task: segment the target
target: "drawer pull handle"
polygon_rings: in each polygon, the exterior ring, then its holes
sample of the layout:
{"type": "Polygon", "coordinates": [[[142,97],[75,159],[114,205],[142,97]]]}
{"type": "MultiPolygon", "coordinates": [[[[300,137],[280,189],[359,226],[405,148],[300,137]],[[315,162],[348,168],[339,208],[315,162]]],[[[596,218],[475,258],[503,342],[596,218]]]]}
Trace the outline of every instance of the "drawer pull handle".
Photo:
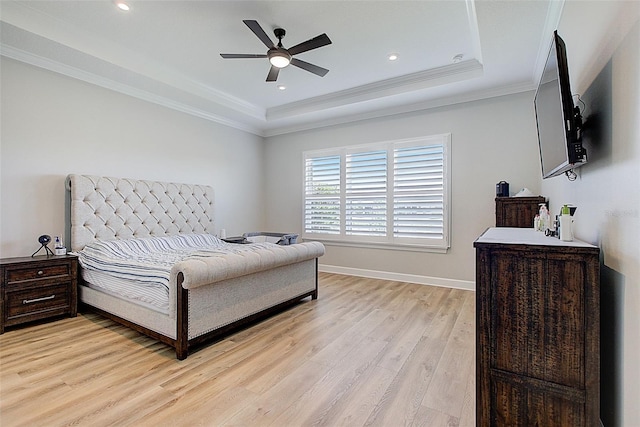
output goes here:
{"type": "Polygon", "coordinates": [[[22,301],[22,303],[23,305],[42,301],[51,300],[55,298],[55,294],[49,296],[28,300],[26,299],[22,301]]]}
{"type": "Polygon", "coordinates": [[[40,269],[37,273],[38,275],[42,275],[44,272],[41,270],[40,269]]]}

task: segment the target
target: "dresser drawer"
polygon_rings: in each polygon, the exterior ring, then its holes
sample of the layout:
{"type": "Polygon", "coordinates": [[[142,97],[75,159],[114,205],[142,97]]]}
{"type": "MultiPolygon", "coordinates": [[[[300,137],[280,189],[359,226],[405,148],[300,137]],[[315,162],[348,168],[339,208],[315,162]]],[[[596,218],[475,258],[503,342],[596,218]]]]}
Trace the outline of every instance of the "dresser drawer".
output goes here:
{"type": "Polygon", "coordinates": [[[12,319],[30,316],[34,318],[38,318],[43,314],[47,315],[60,314],[68,313],[70,305],[70,290],[71,282],[45,286],[35,287],[28,289],[9,291],[6,294],[6,318],[8,323],[12,319]]]}
{"type": "Polygon", "coordinates": [[[18,267],[6,268],[6,280],[7,284],[31,280],[46,279],[60,277],[67,277],[71,275],[71,262],[59,263],[61,264],[46,265],[37,267],[29,266],[25,266],[21,268],[18,267]]]}

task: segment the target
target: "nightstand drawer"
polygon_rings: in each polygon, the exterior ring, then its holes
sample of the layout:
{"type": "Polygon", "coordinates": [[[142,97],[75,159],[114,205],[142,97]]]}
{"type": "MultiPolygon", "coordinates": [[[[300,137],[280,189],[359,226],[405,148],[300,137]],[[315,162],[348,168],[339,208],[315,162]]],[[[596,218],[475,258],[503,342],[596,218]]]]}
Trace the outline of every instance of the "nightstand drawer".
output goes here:
{"type": "Polygon", "coordinates": [[[53,285],[45,286],[28,289],[12,291],[6,293],[7,301],[6,300],[7,318],[8,323],[12,319],[27,316],[38,318],[40,314],[51,315],[53,311],[63,314],[69,312],[69,296],[70,283],[60,283],[53,285]]]}
{"type": "Polygon", "coordinates": [[[65,261],[65,263],[41,266],[36,268],[30,266],[26,266],[22,268],[6,268],[6,278],[7,284],[31,280],[45,279],[50,278],[70,276],[71,272],[71,263],[65,261]]]}
{"type": "Polygon", "coordinates": [[[78,262],[77,257],[71,255],[4,258],[0,259],[0,334],[5,333],[5,327],[66,315],[74,318],[77,314],[77,282],[78,262]]]}

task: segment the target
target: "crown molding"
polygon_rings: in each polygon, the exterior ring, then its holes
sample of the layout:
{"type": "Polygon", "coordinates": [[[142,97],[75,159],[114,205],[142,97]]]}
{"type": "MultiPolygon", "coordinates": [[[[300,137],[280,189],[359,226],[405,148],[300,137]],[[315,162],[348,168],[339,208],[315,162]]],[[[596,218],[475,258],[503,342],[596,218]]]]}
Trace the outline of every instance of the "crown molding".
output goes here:
{"type": "MultiPolygon", "coordinates": [[[[473,44],[472,59],[364,85],[267,109],[263,108],[186,76],[176,70],[121,46],[117,46],[110,40],[68,26],[31,6],[28,2],[2,2],[0,54],[6,57],[213,122],[263,137],[268,137],[288,133],[424,110],[531,90],[536,87],[529,84],[506,86],[426,100],[425,98],[441,92],[435,87],[455,82],[465,82],[484,75],[475,0],[465,0],[473,44]]],[[[544,33],[550,35],[559,22],[565,0],[549,1],[544,33]]],[[[537,82],[545,61],[548,49],[546,36],[540,44],[534,74],[532,81],[537,82]]],[[[473,86],[462,83],[463,88],[473,86]]]]}
{"type": "Polygon", "coordinates": [[[333,118],[320,120],[287,126],[275,127],[266,130],[262,133],[267,138],[280,135],[350,123],[397,115],[421,111],[453,105],[527,92],[531,92],[535,90],[533,83],[524,83],[505,86],[444,97],[436,99],[386,108],[381,108],[369,112],[338,116],[333,118]]]}
{"type": "Polygon", "coordinates": [[[260,136],[264,136],[261,127],[251,126],[242,121],[233,120],[187,104],[147,91],[100,76],[60,62],[0,43],[0,55],[9,58],[50,71],[92,84],[162,106],[217,123],[251,133],[260,136]]]}
{"type": "Polygon", "coordinates": [[[473,49],[473,56],[479,63],[483,63],[482,57],[482,53],[480,37],[479,32],[478,22],[475,5],[476,0],[466,0],[466,5],[469,28],[471,34],[473,49]]]}
{"type": "Polygon", "coordinates": [[[149,58],[142,58],[139,53],[115,45],[109,40],[97,37],[90,33],[63,26],[49,16],[24,4],[9,2],[2,2],[1,24],[4,45],[28,52],[37,52],[34,54],[80,69],[98,69],[106,63],[131,73],[130,78],[141,77],[154,81],[190,95],[259,121],[265,122],[265,109],[189,78],[181,73],[149,58]],[[96,47],[100,47],[99,54],[96,47]]]}
{"type": "Polygon", "coordinates": [[[564,6],[564,0],[558,0],[554,1],[550,1],[547,9],[547,13],[542,31],[542,34],[533,70],[532,81],[537,84],[539,82],[545,67],[551,44],[553,31],[558,28],[564,6]]]}
{"type": "MultiPolygon", "coordinates": [[[[266,138],[279,135],[343,124],[408,113],[462,103],[534,90],[534,84],[525,84],[506,86],[468,93],[421,102],[385,108],[380,108],[370,112],[341,115],[327,119],[325,118],[287,126],[274,127],[265,129],[265,124],[251,125],[244,120],[233,120],[193,106],[97,75],[66,64],[0,43],[0,55],[108,89],[197,117],[266,138]]],[[[408,84],[420,82],[419,76],[414,75],[392,80],[402,81],[408,84]]],[[[393,87],[388,80],[377,84],[382,91],[393,87]]],[[[348,92],[358,93],[362,87],[358,87],[348,92]]],[[[337,101],[333,100],[337,108],[342,105],[337,101]]]]}
{"type": "Polygon", "coordinates": [[[468,79],[481,76],[483,72],[483,67],[477,60],[473,59],[454,64],[448,65],[363,85],[325,95],[319,96],[288,104],[267,109],[266,116],[268,122],[317,112],[344,106],[378,99],[411,91],[423,89],[439,85],[468,79]]]}

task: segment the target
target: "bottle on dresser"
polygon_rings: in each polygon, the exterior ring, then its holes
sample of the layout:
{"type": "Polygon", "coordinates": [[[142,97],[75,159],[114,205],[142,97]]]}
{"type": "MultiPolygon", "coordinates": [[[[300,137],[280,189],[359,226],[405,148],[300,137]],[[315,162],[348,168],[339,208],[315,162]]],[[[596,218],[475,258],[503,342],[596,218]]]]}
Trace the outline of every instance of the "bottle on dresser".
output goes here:
{"type": "Polygon", "coordinates": [[[536,231],[540,231],[545,232],[551,226],[549,213],[545,203],[541,203],[540,206],[538,215],[536,216],[537,222],[534,218],[535,226],[536,231]]]}

